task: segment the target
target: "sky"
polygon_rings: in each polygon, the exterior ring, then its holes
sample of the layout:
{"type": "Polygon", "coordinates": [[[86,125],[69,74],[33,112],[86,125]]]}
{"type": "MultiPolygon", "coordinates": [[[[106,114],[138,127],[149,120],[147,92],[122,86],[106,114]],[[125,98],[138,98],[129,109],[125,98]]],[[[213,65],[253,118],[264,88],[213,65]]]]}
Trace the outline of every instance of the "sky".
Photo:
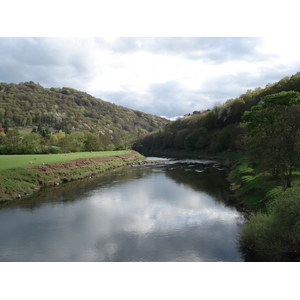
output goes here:
{"type": "Polygon", "coordinates": [[[97,98],[133,109],[171,119],[196,111],[210,109],[225,102],[229,99],[238,97],[249,89],[263,88],[269,83],[274,83],[286,76],[291,76],[300,71],[300,42],[295,38],[298,18],[296,10],[291,9],[293,0],[286,0],[285,6],[274,3],[271,9],[268,1],[253,0],[250,5],[241,5],[240,1],[230,0],[226,1],[212,0],[206,5],[193,0],[177,1],[162,0],[142,1],[129,0],[125,1],[110,0],[108,5],[101,1],[86,0],[85,5],[75,2],[53,0],[50,5],[43,7],[36,0],[21,1],[11,0],[2,7],[5,12],[0,18],[0,82],[15,83],[30,81],[36,82],[46,88],[55,87],[69,87],[88,93],[97,98]]]}
{"type": "Polygon", "coordinates": [[[266,84],[275,82],[286,76],[290,76],[300,71],[300,42],[291,39],[240,37],[113,37],[0,37],[0,82],[15,83],[31,81],[41,84],[44,88],[57,87],[69,87],[86,92],[96,97],[106,101],[151,114],[173,118],[195,111],[204,110],[223,103],[230,98],[235,98],[251,89],[259,87],[263,88],[266,84]]]}

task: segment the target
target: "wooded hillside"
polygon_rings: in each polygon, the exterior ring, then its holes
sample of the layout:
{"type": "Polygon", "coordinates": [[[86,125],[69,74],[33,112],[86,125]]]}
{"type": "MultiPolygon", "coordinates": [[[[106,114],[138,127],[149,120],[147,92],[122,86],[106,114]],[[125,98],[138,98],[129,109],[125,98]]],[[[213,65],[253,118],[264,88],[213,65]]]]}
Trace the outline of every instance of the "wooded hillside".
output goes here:
{"type": "Polygon", "coordinates": [[[111,139],[116,139],[123,132],[129,132],[131,136],[137,136],[142,133],[151,132],[166,124],[167,120],[159,117],[113,104],[94,97],[84,92],[81,92],[74,89],[65,87],[61,88],[53,88],[47,89],[31,81],[23,83],[17,84],[0,83],[0,126],[12,128],[15,127],[26,127],[41,126],[44,128],[51,128],[57,131],[61,130],[68,134],[74,131],[87,131],[101,136],[107,136],[111,139]]]}
{"type": "Polygon", "coordinates": [[[244,151],[244,143],[245,127],[242,123],[242,117],[245,111],[250,111],[252,107],[256,106],[263,101],[265,96],[275,94],[284,91],[293,91],[300,92],[300,71],[291,77],[285,77],[279,81],[273,84],[267,84],[265,88],[258,88],[250,90],[236,98],[227,100],[224,104],[202,111],[195,111],[175,121],[169,122],[162,130],[141,136],[139,140],[135,145],[135,149],[145,154],[152,153],[156,151],[172,149],[179,150],[194,150],[201,151],[205,153],[215,153],[228,150],[236,152],[239,151],[244,151]]]}

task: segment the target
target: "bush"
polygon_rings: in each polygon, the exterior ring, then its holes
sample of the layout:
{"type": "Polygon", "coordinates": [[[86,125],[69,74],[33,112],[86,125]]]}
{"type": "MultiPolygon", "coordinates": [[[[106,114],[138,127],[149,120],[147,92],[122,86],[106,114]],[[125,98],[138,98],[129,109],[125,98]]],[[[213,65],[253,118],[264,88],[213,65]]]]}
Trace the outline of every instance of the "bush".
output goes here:
{"type": "Polygon", "coordinates": [[[57,154],[62,152],[60,148],[55,146],[50,146],[52,147],[48,147],[46,153],[53,154],[57,154]]]}
{"type": "Polygon", "coordinates": [[[246,253],[249,249],[257,256],[258,260],[267,261],[300,261],[300,188],[294,188],[296,189],[286,191],[279,196],[271,203],[267,207],[269,213],[258,213],[250,216],[249,221],[242,229],[241,244],[242,248],[246,253]]]}

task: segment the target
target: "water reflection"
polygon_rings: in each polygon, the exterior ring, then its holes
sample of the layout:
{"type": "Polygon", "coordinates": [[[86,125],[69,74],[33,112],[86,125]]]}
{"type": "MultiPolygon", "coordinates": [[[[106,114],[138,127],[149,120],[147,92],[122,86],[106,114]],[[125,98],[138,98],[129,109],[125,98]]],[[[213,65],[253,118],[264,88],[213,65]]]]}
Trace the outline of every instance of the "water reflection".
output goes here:
{"type": "Polygon", "coordinates": [[[6,261],[242,261],[236,241],[242,217],[234,208],[227,206],[223,202],[228,186],[224,179],[225,174],[214,162],[184,161],[171,161],[157,165],[128,168],[100,178],[70,184],[42,192],[36,196],[0,210],[0,226],[5,229],[0,231],[0,261],[6,261]]]}

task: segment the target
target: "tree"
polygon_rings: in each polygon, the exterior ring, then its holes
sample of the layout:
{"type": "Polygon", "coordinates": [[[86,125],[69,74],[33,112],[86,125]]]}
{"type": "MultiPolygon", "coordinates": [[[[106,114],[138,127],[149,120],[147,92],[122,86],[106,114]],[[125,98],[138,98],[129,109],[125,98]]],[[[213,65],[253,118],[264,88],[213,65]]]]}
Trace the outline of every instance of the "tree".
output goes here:
{"type": "Polygon", "coordinates": [[[191,134],[188,134],[184,140],[184,145],[187,150],[193,150],[195,149],[195,145],[197,141],[197,140],[194,134],[193,133],[189,133],[191,134]]]}
{"type": "Polygon", "coordinates": [[[0,123],[3,124],[4,122],[5,113],[5,109],[4,108],[0,108],[0,123]]]}
{"type": "Polygon", "coordinates": [[[30,153],[28,154],[40,153],[42,152],[43,140],[42,136],[40,134],[36,133],[28,133],[30,134],[26,134],[23,139],[22,142],[23,153],[30,153]]]}
{"type": "Polygon", "coordinates": [[[95,151],[104,150],[104,147],[101,142],[98,136],[89,132],[86,132],[85,135],[86,135],[85,148],[86,151],[95,151]]]}
{"type": "Polygon", "coordinates": [[[198,137],[197,141],[195,145],[196,148],[200,150],[203,150],[209,145],[208,132],[205,128],[199,128],[198,131],[198,137]]]}
{"type": "Polygon", "coordinates": [[[132,145],[133,141],[131,135],[128,131],[122,131],[119,137],[118,142],[118,148],[121,149],[128,150],[132,145]]]}
{"type": "Polygon", "coordinates": [[[6,119],[3,126],[4,132],[6,135],[8,133],[9,129],[9,121],[6,119]]]}
{"type": "Polygon", "coordinates": [[[283,190],[291,186],[292,169],[299,164],[300,160],[299,156],[300,144],[300,93],[293,91],[288,91],[270,95],[265,97],[264,101],[258,106],[252,107],[251,111],[246,111],[243,116],[243,119],[246,123],[246,127],[248,134],[245,139],[245,145],[250,159],[259,170],[272,172],[274,176],[281,175],[282,187],[283,190]]]}
{"type": "Polygon", "coordinates": [[[50,145],[55,146],[57,146],[58,140],[58,139],[57,135],[51,134],[50,137],[50,145]]]}
{"type": "Polygon", "coordinates": [[[60,140],[60,139],[65,137],[66,134],[64,134],[66,133],[61,130],[59,130],[59,132],[57,134],[57,139],[60,140]]]}
{"type": "Polygon", "coordinates": [[[6,137],[5,133],[4,132],[0,132],[0,146],[3,144],[6,137]]]}
{"type": "Polygon", "coordinates": [[[6,153],[17,154],[19,151],[21,140],[19,131],[16,129],[9,129],[4,140],[4,144],[6,153]]]}
{"type": "Polygon", "coordinates": [[[65,137],[59,138],[58,145],[62,148],[63,152],[69,152],[67,151],[74,152],[80,152],[85,150],[85,146],[86,136],[83,132],[71,132],[73,133],[63,136],[65,137]]]}

